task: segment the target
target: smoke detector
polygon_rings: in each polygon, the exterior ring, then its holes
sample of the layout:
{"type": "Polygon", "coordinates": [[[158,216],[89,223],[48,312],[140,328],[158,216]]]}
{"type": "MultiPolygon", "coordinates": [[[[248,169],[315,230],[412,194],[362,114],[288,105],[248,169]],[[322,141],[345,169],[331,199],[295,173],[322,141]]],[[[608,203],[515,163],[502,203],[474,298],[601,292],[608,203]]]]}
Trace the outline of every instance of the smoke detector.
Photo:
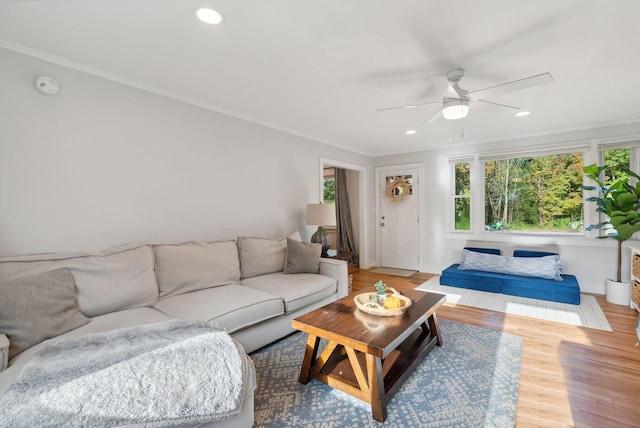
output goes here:
{"type": "Polygon", "coordinates": [[[46,76],[41,76],[36,79],[35,84],[37,90],[41,93],[47,95],[51,95],[49,96],[55,95],[59,92],[60,88],[59,84],[54,78],[46,76]]]}

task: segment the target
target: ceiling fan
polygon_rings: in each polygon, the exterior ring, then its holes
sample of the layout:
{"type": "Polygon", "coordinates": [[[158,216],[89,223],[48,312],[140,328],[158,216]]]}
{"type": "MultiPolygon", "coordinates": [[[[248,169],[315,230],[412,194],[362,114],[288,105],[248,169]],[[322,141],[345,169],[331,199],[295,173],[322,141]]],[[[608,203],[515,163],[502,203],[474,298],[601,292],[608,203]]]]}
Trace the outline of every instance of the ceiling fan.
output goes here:
{"type": "Polygon", "coordinates": [[[512,106],[486,101],[486,99],[497,95],[520,90],[544,84],[553,82],[554,80],[551,74],[547,72],[483,89],[471,92],[460,87],[459,83],[464,77],[465,69],[455,69],[448,72],[446,76],[428,76],[429,80],[443,97],[442,102],[430,102],[382,108],[376,111],[384,111],[405,108],[411,108],[428,105],[441,105],[441,108],[422,124],[431,124],[443,117],[449,120],[456,120],[466,117],[471,107],[485,110],[495,113],[510,115],[518,113],[520,109],[512,106]]]}

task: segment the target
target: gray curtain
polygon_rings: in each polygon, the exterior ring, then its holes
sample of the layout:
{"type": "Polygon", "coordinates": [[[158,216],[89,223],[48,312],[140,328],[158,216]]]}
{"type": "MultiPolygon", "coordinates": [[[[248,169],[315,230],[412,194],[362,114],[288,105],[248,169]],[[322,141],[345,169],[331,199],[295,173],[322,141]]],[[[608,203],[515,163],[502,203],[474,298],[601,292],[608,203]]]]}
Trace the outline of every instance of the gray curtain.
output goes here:
{"type": "Polygon", "coordinates": [[[335,168],[335,199],[337,224],[336,225],[337,242],[336,247],[338,251],[349,255],[345,258],[352,266],[359,266],[359,258],[353,236],[353,231],[347,187],[346,173],[345,169],[335,168]]]}

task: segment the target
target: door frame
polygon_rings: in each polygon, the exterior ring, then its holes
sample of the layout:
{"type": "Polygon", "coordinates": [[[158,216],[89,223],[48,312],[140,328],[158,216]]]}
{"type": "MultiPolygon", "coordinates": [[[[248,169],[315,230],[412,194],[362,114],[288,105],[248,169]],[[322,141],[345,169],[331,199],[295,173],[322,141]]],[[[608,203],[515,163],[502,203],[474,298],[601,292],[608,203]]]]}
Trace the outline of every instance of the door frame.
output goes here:
{"type": "Polygon", "coordinates": [[[381,228],[380,224],[381,212],[381,202],[382,196],[380,174],[399,169],[417,169],[418,173],[418,221],[418,232],[419,236],[418,249],[418,270],[422,271],[424,263],[424,256],[426,248],[426,234],[423,220],[426,209],[426,202],[423,196],[426,193],[421,189],[425,182],[424,164],[420,163],[412,163],[408,164],[399,164],[375,167],[375,204],[376,218],[375,229],[376,265],[380,267],[381,259],[381,228]]]}
{"type": "Polygon", "coordinates": [[[325,167],[336,167],[358,172],[359,204],[359,210],[358,214],[359,224],[359,234],[358,251],[360,266],[362,268],[368,268],[368,252],[369,240],[367,232],[368,228],[368,216],[366,215],[367,207],[366,199],[367,193],[366,173],[367,169],[365,166],[346,162],[329,158],[320,157],[319,161],[320,165],[319,172],[320,177],[319,184],[319,190],[320,200],[322,200],[324,190],[323,183],[324,177],[323,172],[325,167]]]}

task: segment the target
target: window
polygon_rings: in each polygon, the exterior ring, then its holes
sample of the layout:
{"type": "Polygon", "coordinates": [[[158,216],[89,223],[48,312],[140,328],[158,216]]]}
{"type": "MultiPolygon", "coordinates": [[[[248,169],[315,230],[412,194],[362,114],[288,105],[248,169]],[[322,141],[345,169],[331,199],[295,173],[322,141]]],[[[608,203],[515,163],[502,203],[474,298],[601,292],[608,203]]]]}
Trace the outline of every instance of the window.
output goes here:
{"type": "Polygon", "coordinates": [[[562,232],[581,233],[583,216],[583,195],[581,186],[583,182],[583,153],[562,153],[536,157],[524,157],[485,161],[484,166],[485,200],[485,230],[492,231],[562,232]]]}
{"type": "Polygon", "coordinates": [[[606,167],[604,171],[605,175],[604,179],[607,181],[620,177],[626,168],[631,168],[630,160],[631,160],[631,148],[617,148],[607,149],[605,146],[602,150],[603,164],[599,164],[606,167]]]}
{"type": "MultiPolygon", "coordinates": [[[[604,144],[599,147],[600,153],[600,164],[605,166],[602,179],[606,182],[610,182],[625,175],[627,175],[625,171],[627,169],[634,171],[638,171],[638,152],[640,145],[638,142],[627,142],[623,143],[604,144]]],[[[616,230],[612,228],[604,227],[598,230],[602,237],[616,230]]],[[[598,222],[608,221],[610,219],[600,212],[598,222]]],[[[634,184],[636,180],[631,177],[630,184],[634,184]]]]}
{"type": "Polygon", "coordinates": [[[469,162],[453,163],[454,173],[454,192],[453,199],[454,207],[453,211],[454,215],[454,229],[458,231],[463,230],[467,231],[471,230],[471,189],[470,185],[471,181],[471,165],[469,162]]]}
{"type": "Polygon", "coordinates": [[[585,224],[592,224],[605,219],[599,219],[593,208],[585,202],[582,187],[584,180],[583,165],[586,161],[606,166],[604,178],[620,177],[628,167],[633,171],[640,171],[640,141],[627,142],[579,143],[564,147],[552,146],[538,146],[515,152],[490,152],[455,156],[448,159],[450,166],[450,200],[447,206],[447,215],[451,220],[449,230],[453,232],[492,233],[506,232],[517,233],[556,233],[581,235],[585,224]]]}

